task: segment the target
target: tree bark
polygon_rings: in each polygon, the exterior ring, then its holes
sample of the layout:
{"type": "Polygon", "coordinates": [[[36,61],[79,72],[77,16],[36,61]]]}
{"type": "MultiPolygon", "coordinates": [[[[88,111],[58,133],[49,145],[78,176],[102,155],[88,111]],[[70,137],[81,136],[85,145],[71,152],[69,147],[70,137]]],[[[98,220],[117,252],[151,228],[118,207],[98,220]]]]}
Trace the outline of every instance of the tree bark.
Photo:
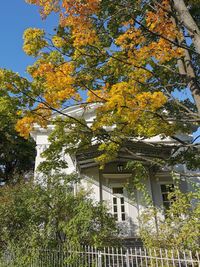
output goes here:
{"type": "Polygon", "coordinates": [[[188,87],[189,85],[190,90],[195,102],[198,113],[200,116],[200,88],[197,82],[197,79],[196,74],[194,69],[189,51],[185,49],[185,55],[183,59],[180,59],[176,62],[178,63],[179,73],[184,76],[185,76],[188,82],[188,87]]]}
{"type": "Polygon", "coordinates": [[[194,99],[198,112],[199,116],[200,114],[200,88],[197,82],[196,74],[195,73],[194,69],[192,65],[192,62],[191,57],[188,50],[185,50],[185,54],[184,61],[185,67],[186,69],[187,77],[189,81],[188,85],[190,89],[194,99]]]}
{"type": "Polygon", "coordinates": [[[187,30],[190,35],[193,42],[195,48],[198,53],[200,54],[200,30],[190,13],[186,5],[185,4],[184,0],[174,0],[173,3],[174,3],[174,7],[177,12],[179,16],[179,22],[183,24],[183,25],[187,30]]]}
{"type": "MultiPolygon", "coordinates": [[[[182,26],[187,29],[187,30],[190,35],[196,51],[199,55],[200,57],[200,30],[191,15],[186,5],[185,4],[184,0],[174,0],[173,2],[174,8],[178,15],[177,17],[179,29],[182,26]]],[[[197,79],[194,67],[192,63],[192,59],[190,54],[188,50],[186,48],[185,51],[185,55],[183,59],[178,60],[178,65],[180,74],[186,76],[188,81],[188,85],[190,89],[196,105],[198,112],[199,116],[200,114],[200,88],[197,82],[197,79]]],[[[182,38],[179,38],[179,42],[180,44],[184,42],[185,42],[184,37],[182,32],[182,38]]]]}

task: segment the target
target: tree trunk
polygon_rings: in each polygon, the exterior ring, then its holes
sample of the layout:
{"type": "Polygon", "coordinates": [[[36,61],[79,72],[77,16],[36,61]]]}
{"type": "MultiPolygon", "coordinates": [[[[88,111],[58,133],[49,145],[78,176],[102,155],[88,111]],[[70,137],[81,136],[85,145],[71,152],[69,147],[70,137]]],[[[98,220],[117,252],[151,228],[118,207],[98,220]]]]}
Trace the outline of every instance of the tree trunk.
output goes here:
{"type": "MultiPolygon", "coordinates": [[[[188,9],[185,4],[184,0],[174,0],[173,3],[175,9],[178,15],[177,19],[179,23],[179,27],[181,28],[180,24],[181,25],[186,28],[191,37],[192,40],[196,51],[199,55],[200,56],[200,31],[196,23],[192,17],[188,9]]],[[[196,75],[192,61],[189,51],[185,48],[185,54],[184,59],[182,59],[178,60],[178,65],[180,74],[185,75],[187,78],[189,87],[193,96],[199,115],[200,115],[200,88],[197,82],[197,78],[196,75]]],[[[179,39],[179,43],[183,43],[185,41],[183,36],[181,41],[179,39]]]]}
{"type": "Polygon", "coordinates": [[[192,62],[191,57],[188,50],[185,50],[185,55],[184,60],[187,76],[189,83],[188,84],[194,99],[198,112],[199,116],[200,114],[200,88],[197,82],[196,74],[195,73],[193,66],[192,67],[192,62]]]}
{"type": "Polygon", "coordinates": [[[192,40],[195,48],[198,53],[200,54],[200,30],[190,13],[186,5],[185,4],[184,0],[175,0],[173,1],[175,10],[178,12],[179,18],[179,22],[183,24],[183,26],[187,29],[189,34],[190,34],[192,40]]]}
{"type": "Polygon", "coordinates": [[[178,63],[179,73],[187,78],[189,88],[194,99],[198,112],[199,116],[200,114],[200,88],[197,82],[197,80],[196,76],[189,51],[185,49],[185,55],[183,59],[180,59],[176,62],[178,63]]]}

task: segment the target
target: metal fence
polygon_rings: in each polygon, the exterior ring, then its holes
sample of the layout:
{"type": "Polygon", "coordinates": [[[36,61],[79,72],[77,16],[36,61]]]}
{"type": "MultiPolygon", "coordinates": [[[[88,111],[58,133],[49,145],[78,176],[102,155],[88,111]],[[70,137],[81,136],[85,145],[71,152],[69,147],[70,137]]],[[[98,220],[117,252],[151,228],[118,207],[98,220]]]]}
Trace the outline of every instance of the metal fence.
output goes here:
{"type": "Polygon", "coordinates": [[[18,253],[5,252],[1,255],[0,262],[0,267],[72,267],[200,267],[200,257],[199,252],[183,251],[174,250],[152,249],[132,248],[125,250],[122,248],[106,248],[99,250],[93,247],[85,246],[77,250],[71,248],[65,249],[51,249],[28,250],[18,253]]]}

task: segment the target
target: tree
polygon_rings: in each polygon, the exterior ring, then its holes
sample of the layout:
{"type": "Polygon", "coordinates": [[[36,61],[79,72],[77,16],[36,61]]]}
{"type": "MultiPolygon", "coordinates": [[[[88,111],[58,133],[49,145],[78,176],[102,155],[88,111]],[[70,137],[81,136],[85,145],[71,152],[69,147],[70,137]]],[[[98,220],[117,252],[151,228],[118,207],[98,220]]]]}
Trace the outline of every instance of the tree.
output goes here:
{"type": "MultiPolygon", "coordinates": [[[[91,103],[98,103],[97,116],[90,128],[82,118],[78,119],[62,114],[68,118],[56,121],[57,127],[52,139],[56,144],[52,146],[58,156],[61,151],[62,145],[66,144],[66,151],[73,152],[79,148],[84,149],[90,146],[95,139],[100,155],[96,158],[102,165],[115,157],[120,149],[130,154],[135,153],[129,149],[130,136],[141,143],[144,138],[160,135],[164,137],[169,136],[179,142],[173,146],[175,153],[180,147],[184,148],[182,154],[174,153],[167,163],[172,165],[176,161],[186,161],[191,153],[196,152],[196,145],[181,141],[177,138],[176,133],[190,133],[199,121],[199,66],[199,17],[196,11],[199,7],[199,1],[172,1],[168,0],[158,1],[118,1],[114,3],[108,0],[78,1],[72,1],[68,0],[58,1],[29,0],[28,3],[40,5],[43,18],[54,12],[60,12],[60,22],[53,36],[47,36],[43,30],[34,28],[26,30],[24,34],[24,50],[27,54],[36,57],[35,63],[27,69],[32,78],[31,82],[10,71],[1,70],[1,88],[8,88],[14,94],[21,94],[23,104],[25,108],[22,112],[23,118],[17,122],[16,128],[23,136],[27,136],[32,128],[34,121],[44,127],[48,124],[52,111],[59,110],[72,104],[81,104],[87,109],[91,103]],[[182,100],[174,96],[175,91],[183,92],[189,87],[193,98],[182,100]],[[114,126],[112,131],[106,131],[105,127],[114,126]],[[70,137],[66,132],[67,127],[71,129],[70,137]],[[66,139],[62,138],[65,133],[66,139]]],[[[199,161],[198,156],[189,166],[195,168],[199,161]]],[[[166,164],[166,158],[163,163],[157,161],[156,165],[166,164]]],[[[50,152],[51,156],[56,157],[54,152],[50,152]]]]}
{"type": "Polygon", "coordinates": [[[141,199],[145,204],[138,217],[139,223],[139,234],[145,247],[151,249],[161,249],[185,251],[190,250],[195,253],[199,249],[200,241],[200,224],[199,220],[200,210],[200,189],[199,185],[195,179],[187,181],[190,191],[188,191],[182,187],[182,182],[177,175],[173,175],[173,184],[163,185],[165,188],[165,194],[163,197],[163,205],[156,206],[148,190],[143,181],[149,178],[149,169],[140,162],[130,162],[129,164],[134,174],[134,178],[127,183],[127,192],[129,193],[129,197],[135,200],[137,196],[132,192],[136,191],[140,193],[141,199]]]}
{"type": "Polygon", "coordinates": [[[200,210],[199,193],[200,193],[199,189],[192,192],[184,193],[177,189],[173,192],[169,194],[169,199],[172,203],[168,210],[163,211],[163,209],[152,207],[142,213],[141,217],[140,234],[145,246],[148,248],[161,248],[168,249],[189,250],[196,251],[199,249],[200,241],[200,224],[199,220],[200,210]],[[155,228],[155,215],[157,219],[155,228]]]}
{"type": "Polygon", "coordinates": [[[71,185],[80,181],[76,174],[65,176],[67,175],[58,174],[53,176],[48,176],[44,181],[46,185],[30,181],[2,187],[0,191],[0,252],[6,249],[25,251],[28,252],[27,249],[36,249],[44,247],[53,248],[64,247],[69,244],[73,246],[84,245],[90,245],[98,247],[113,245],[117,243],[116,239],[118,231],[114,217],[110,214],[104,204],[96,203],[91,200],[88,192],[80,189],[75,196],[71,185]]]}
{"type": "Polygon", "coordinates": [[[15,129],[15,124],[19,116],[17,115],[18,107],[18,101],[7,94],[7,95],[1,91],[0,96],[0,152],[1,150],[0,157],[0,185],[7,183],[12,183],[23,177],[30,172],[33,172],[35,152],[35,145],[32,139],[26,140],[17,133],[15,129]]]}

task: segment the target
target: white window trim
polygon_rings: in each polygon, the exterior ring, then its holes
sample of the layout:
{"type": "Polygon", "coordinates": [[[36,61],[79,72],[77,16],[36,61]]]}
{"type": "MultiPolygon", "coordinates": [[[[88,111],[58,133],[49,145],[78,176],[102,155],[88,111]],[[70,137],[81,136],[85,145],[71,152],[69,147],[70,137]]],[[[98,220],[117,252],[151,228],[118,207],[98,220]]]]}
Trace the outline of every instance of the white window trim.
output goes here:
{"type": "Polygon", "coordinates": [[[132,173],[108,173],[110,174],[106,173],[103,173],[102,176],[107,179],[111,179],[120,178],[118,179],[128,178],[132,177],[132,173]]]}

